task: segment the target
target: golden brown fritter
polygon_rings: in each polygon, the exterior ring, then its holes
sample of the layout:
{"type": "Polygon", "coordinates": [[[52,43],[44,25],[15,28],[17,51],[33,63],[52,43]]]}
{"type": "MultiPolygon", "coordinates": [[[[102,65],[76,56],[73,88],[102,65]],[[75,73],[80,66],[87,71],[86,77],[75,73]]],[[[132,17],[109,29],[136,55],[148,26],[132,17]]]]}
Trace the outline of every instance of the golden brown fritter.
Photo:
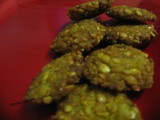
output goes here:
{"type": "Polygon", "coordinates": [[[57,52],[61,53],[65,53],[77,50],[82,51],[89,51],[95,46],[99,44],[99,43],[103,38],[105,34],[106,28],[99,23],[93,20],[83,20],[77,23],[71,24],[65,28],[65,29],[60,32],[53,42],[52,46],[51,44],[51,49],[55,50],[57,52]]]}
{"type": "Polygon", "coordinates": [[[90,88],[86,85],[82,85],[84,86],[79,86],[74,89],[69,95],[65,101],[60,104],[60,107],[55,116],[53,116],[53,120],[141,120],[141,116],[139,111],[136,105],[131,102],[126,96],[125,94],[111,94],[108,92],[104,91],[94,88],[90,88]]]}
{"type": "Polygon", "coordinates": [[[148,54],[145,53],[130,46],[128,46],[121,44],[115,44],[117,45],[110,46],[104,49],[102,49],[95,51],[89,56],[86,58],[85,65],[84,75],[90,80],[92,84],[97,85],[99,85],[103,87],[106,87],[113,90],[122,91],[126,91],[130,90],[139,91],[145,88],[151,88],[153,83],[153,79],[154,69],[153,71],[154,65],[152,58],[148,58],[148,54]]]}
{"type": "Polygon", "coordinates": [[[96,0],[91,2],[87,2],[83,4],[82,4],[69,8],[67,14],[70,18],[70,19],[78,21],[76,20],[79,20],[88,18],[92,18],[97,16],[103,13],[113,4],[114,0],[96,0]]]}
{"type": "Polygon", "coordinates": [[[52,61],[45,66],[38,75],[33,81],[30,86],[26,96],[25,95],[25,99],[34,99],[33,102],[36,103],[41,103],[48,104],[52,102],[53,100],[57,100],[63,97],[69,93],[74,87],[74,84],[79,82],[83,69],[83,58],[82,53],[77,51],[78,52],[73,52],[62,56],[52,61]]]}
{"type": "Polygon", "coordinates": [[[122,43],[128,45],[130,45],[137,48],[142,48],[147,45],[147,44],[151,42],[152,39],[156,37],[157,33],[156,30],[155,30],[153,25],[145,24],[129,23],[120,22],[116,23],[107,27],[106,30],[106,34],[105,38],[106,42],[113,44],[122,43]]]}
{"type": "Polygon", "coordinates": [[[143,9],[135,7],[123,5],[119,6],[116,6],[108,9],[106,13],[109,17],[111,17],[122,20],[130,20],[140,22],[146,21],[150,21],[154,22],[157,19],[155,14],[145,9],[143,9]]]}

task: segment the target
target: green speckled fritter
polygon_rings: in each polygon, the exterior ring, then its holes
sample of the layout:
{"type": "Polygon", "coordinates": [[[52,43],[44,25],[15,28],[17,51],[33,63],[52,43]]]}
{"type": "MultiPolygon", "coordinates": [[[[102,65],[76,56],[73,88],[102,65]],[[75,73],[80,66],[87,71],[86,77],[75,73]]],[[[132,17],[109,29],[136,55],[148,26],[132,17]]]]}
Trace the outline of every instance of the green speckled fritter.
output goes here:
{"type": "Polygon", "coordinates": [[[77,23],[71,24],[65,28],[65,29],[60,32],[53,42],[52,46],[51,44],[51,49],[55,50],[57,52],[61,53],[65,53],[77,50],[82,51],[88,51],[95,46],[99,44],[99,43],[103,38],[105,35],[106,28],[99,23],[93,20],[83,20],[77,23]]]}
{"type": "Polygon", "coordinates": [[[104,87],[106,87],[112,90],[122,91],[126,91],[130,90],[139,91],[145,88],[151,88],[153,83],[153,78],[154,70],[153,72],[154,65],[153,60],[149,58],[148,59],[148,54],[145,53],[130,46],[128,46],[121,44],[115,44],[117,45],[110,46],[104,49],[102,49],[95,51],[89,56],[86,58],[85,65],[84,75],[90,80],[92,84],[98,85],[104,87]]]}
{"type": "Polygon", "coordinates": [[[53,100],[57,100],[66,95],[74,88],[74,84],[79,82],[80,77],[82,73],[84,65],[83,62],[83,57],[81,52],[73,52],[63,56],[52,61],[44,67],[38,75],[33,81],[30,86],[26,96],[25,95],[25,99],[33,99],[33,102],[36,103],[41,103],[48,104],[52,102],[53,100]]]}
{"type": "Polygon", "coordinates": [[[87,85],[83,85],[83,86],[76,87],[73,91],[74,92],[71,92],[66,100],[60,104],[59,110],[57,112],[55,116],[53,116],[53,120],[142,120],[141,117],[140,112],[135,104],[134,104],[123,94],[111,94],[105,91],[102,91],[98,89],[89,88],[87,85]]]}
{"type": "Polygon", "coordinates": [[[75,20],[79,20],[89,18],[95,17],[105,12],[107,9],[108,8],[112,5],[110,4],[113,4],[114,0],[94,0],[96,1],[89,2],[82,4],[78,5],[74,7],[69,8],[67,14],[70,18],[70,19],[75,20]]]}
{"type": "Polygon", "coordinates": [[[155,38],[157,34],[156,30],[155,30],[153,25],[145,24],[129,23],[124,23],[120,22],[122,23],[116,23],[112,25],[107,27],[106,29],[106,33],[105,40],[109,43],[113,44],[122,43],[124,44],[134,46],[132,47],[142,48],[147,44],[154,38],[155,38]]]}
{"type": "Polygon", "coordinates": [[[156,15],[153,13],[145,9],[137,8],[136,7],[121,5],[123,6],[116,6],[108,9],[106,13],[108,16],[118,19],[125,20],[129,20],[141,22],[146,21],[150,21],[154,22],[156,19],[156,15]]]}

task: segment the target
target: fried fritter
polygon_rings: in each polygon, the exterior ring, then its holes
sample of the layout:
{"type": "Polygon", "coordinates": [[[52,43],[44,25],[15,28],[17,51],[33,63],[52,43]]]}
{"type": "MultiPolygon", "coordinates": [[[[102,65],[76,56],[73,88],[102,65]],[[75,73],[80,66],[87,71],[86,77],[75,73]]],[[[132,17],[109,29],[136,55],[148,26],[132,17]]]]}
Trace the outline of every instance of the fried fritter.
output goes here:
{"type": "Polygon", "coordinates": [[[155,30],[153,25],[145,24],[129,23],[117,22],[119,23],[116,23],[112,25],[107,27],[106,29],[106,33],[105,40],[109,43],[113,44],[122,43],[128,45],[130,45],[137,48],[142,48],[147,45],[147,44],[151,42],[152,39],[156,37],[157,33],[156,30],[155,30]]]}
{"type": "Polygon", "coordinates": [[[126,96],[125,94],[112,94],[108,92],[104,91],[98,89],[90,88],[86,85],[82,85],[84,86],[79,86],[74,89],[73,92],[71,92],[66,100],[60,104],[60,107],[55,116],[53,116],[53,120],[141,120],[141,116],[139,111],[136,105],[131,102],[126,96]]]}
{"type": "Polygon", "coordinates": [[[53,100],[57,100],[63,97],[69,93],[74,87],[74,84],[79,82],[84,66],[82,53],[77,51],[75,52],[73,52],[60,57],[52,61],[45,66],[38,75],[33,81],[30,86],[26,96],[25,95],[25,99],[33,99],[33,103],[41,103],[48,104],[52,102],[53,100]]]}
{"type": "Polygon", "coordinates": [[[86,58],[85,65],[84,75],[90,80],[92,84],[97,85],[104,87],[106,87],[112,90],[123,91],[128,91],[130,90],[139,91],[145,88],[151,88],[153,83],[154,68],[154,64],[152,58],[148,58],[148,54],[145,53],[130,46],[128,46],[121,44],[115,44],[117,45],[110,46],[104,49],[102,49],[95,51],[89,56],[86,58]]]}
{"type": "Polygon", "coordinates": [[[82,51],[90,51],[94,46],[98,45],[101,40],[102,40],[105,35],[106,28],[102,25],[93,20],[83,20],[77,23],[71,24],[65,28],[65,29],[60,32],[53,42],[52,46],[51,44],[51,49],[55,50],[57,52],[61,53],[65,53],[77,50],[82,51]]]}
{"type": "Polygon", "coordinates": [[[109,17],[111,17],[122,20],[130,20],[140,22],[146,21],[150,21],[154,22],[157,19],[155,14],[145,9],[138,8],[136,7],[122,5],[120,6],[116,6],[108,9],[106,13],[109,17]]]}
{"type": "Polygon", "coordinates": [[[82,4],[78,5],[74,7],[69,8],[67,14],[70,18],[70,19],[78,21],[76,20],[79,20],[89,18],[95,17],[103,13],[113,4],[114,0],[94,0],[96,1],[89,2],[82,4]]]}

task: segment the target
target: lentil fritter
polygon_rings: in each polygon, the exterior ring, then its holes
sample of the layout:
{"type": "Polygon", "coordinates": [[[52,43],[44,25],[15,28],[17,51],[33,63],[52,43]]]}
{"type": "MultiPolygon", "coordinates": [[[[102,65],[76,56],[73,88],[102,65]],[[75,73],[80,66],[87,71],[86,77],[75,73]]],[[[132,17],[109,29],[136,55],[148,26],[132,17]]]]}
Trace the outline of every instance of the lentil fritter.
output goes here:
{"type": "Polygon", "coordinates": [[[129,23],[123,23],[121,22],[119,23],[119,22],[112,25],[107,27],[106,29],[106,33],[105,40],[109,43],[113,44],[122,43],[124,44],[134,46],[132,47],[142,48],[148,44],[152,39],[156,37],[157,33],[156,30],[155,30],[153,25],[145,24],[129,23]]]}
{"type": "Polygon", "coordinates": [[[145,53],[130,46],[128,46],[121,44],[115,44],[117,45],[110,46],[104,49],[101,49],[93,52],[91,55],[86,58],[85,65],[84,75],[90,80],[92,84],[97,85],[104,87],[106,87],[112,90],[123,91],[128,91],[130,90],[139,91],[145,88],[151,88],[151,87],[153,83],[153,78],[154,70],[153,72],[154,64],[152,58],[148,58],[148,54],[145,53]]]}
{"type": "Polygon", "coordinates": [[[26,96],[25,95],[25,99],[34,99],[33,103],[41,103],[48,104],[52,102],[53,100],[57,100],[66,95],[74,88],[74,84],[79,82],[83,69],[83,57],[81,52],[75,51],[77,52],[73,52],[60,57],[52,61],[45,66],[38,75],[33,81],[30,86],[26,96]]]}
{"type": "Polygon", "coordinates": [[[70,19],[78,21],[76,20],[79,20],[89,18],[95,17],[103,13],[113,4],[114,0],[94,0],[96,1],[89,2],[82,4],[69,8],[67,14],[70,18],[70,19]]]}
{"type": "Polygon", "coordinates": [[[143,9],[135,7],[123,5],[119,6],[116,6],[108,9],[106,13],[109,17],[111,17],[122,20],[130,20],[140,22],[146,21],[150,21],[154,22],[156,19],[156,15],[153,13],[145,9],[143,9]]]}
{"type": "Polygon", "coordinates": [[[106,28],[99,23],[93,20],[83,20],[77,23],[71,24],[65,28],[65,29],[61,31],[55,39],[52,45],[51,44],[51,49],[55,50],[57,52],[61,53],[65,53],[77,50],[82,51],[90,51],[94,46],[98,45],[101,40],[102,40],[105,35],[106,28]]]}
{"type": "Polygon", "coordinates": [[[136,105],[131,102],[126,96],[125,94],[110,94],[109,92],[107,93],[106,91],[102,91],[98,89],[89,88],[87,85],[82,85],[84,86],[79,86],[77,87],[71,92],[66,100],[60,104],[60,107],[55,116],[53,116],[53,120],[141,120],[141,116],[139,111],[136,105]]]}

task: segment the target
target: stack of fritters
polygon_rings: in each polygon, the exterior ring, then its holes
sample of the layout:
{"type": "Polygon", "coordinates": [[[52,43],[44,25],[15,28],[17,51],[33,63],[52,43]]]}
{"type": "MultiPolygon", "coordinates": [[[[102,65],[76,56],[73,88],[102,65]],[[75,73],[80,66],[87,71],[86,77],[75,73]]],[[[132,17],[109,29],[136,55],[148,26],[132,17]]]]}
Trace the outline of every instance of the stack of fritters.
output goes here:
{"type": "Polygon", "coordinates": [[[30,99],[34,98],[34,103],[40,103],[49,104],[53,101],[59,100],[65,96],[67,97],[59,104],[58,110],[52,118],[54,120],[142,120],[140,112],[135,104],[122,92],[127,91],[140,91],[146,88],[151,88],[153,83],[154,69],[154,63],[152,59],[147,56],[149,55],[135,48],[145,48],[150,43],[152,39],[156,37],[157,33],[153,25],[145,23],[150,21],[152,22],[156,20],[156,15],[144,9],[124,5],[111,7],[114,1],[112,0],[94,0],[96,1],[89,2],[69,8],[67,14],[73,21],[59,33],[51,45],[51,49],[62,54],[62,56],[52,61],[44,67],[37,77],[33,81],[24,99],[30,99]],[[104,25],[99,23],[93,19],[89,19],[104,13],[105,11],[108,16],[118,19],[117,23],[104,25]],[[102,48],[95,50],[94,48],[99,45],[101,41],[105,41],[106,48],[102,48]],[[79,86],[81,78],[83,82],[84,78],[91,82],[88,86],[87,83],[79,86]],[[87,51],[88,53],[85,59],[82,53],[87,51]]]}

